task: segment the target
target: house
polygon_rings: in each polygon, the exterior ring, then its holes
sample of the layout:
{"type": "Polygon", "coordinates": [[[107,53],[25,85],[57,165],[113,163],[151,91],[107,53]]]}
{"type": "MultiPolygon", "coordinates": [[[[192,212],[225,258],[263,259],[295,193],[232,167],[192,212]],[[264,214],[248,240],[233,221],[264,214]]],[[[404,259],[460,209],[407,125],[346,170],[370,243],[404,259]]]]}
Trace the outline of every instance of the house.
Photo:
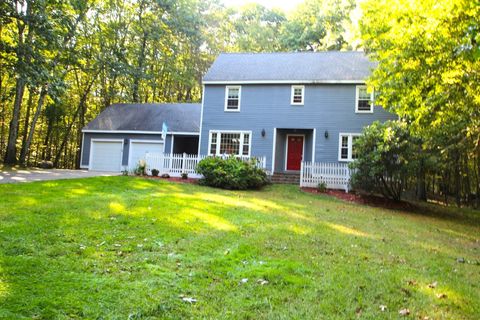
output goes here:
{"type": "Polygon", "coordinates": [[[363,52],[331,52],[278,53],[236,53],[220,54],[203,78],[202,104],[118,104],[107,108],[83,129],[82,166],[93,170],[119,170],[123,168],[132,168],[147,152],[162,153],[181,153],[205,155],[229,155],[265,157],[266,169],[272,174],[298,173],[302,161],[337,163],[346,163],[355,159],[354,141],[364,127],[376,120],[385,121],[396,117],[375,104],[374,95],[365,85],[365,80],[375,66],[363,52]],[[164,123],[169,129],[162,135],[164,123]]]}
{"type": "Polygon", "coordinates": [[[352,144],[364,127],[376,120],[384,121],[396,118],[381,107],[374,104],[374,94],[365,85],[365,80],[375,66],[363,52],[336,52],[273,53],[243,53],[221,54],[215,61],[203,79],[204,91],[203,96],[199,154],[220,155],[225,153],[248,156],[266,156],[266,165],[270,173],[294,173],[300,171],[301,161],[324,162],[350,162],[357,156],[352,144]]]}
{"type": "Polygon", "coordinates": [[[83,134],[81,154],[81,168],[100,171],[111,171],[132,170],[144,156],[146,152],[159,153],[185,153],[192,154],[198,152],[198,145],[201,109],[201,104],[115,104],[108,107],[82,130],[83,134]]]}

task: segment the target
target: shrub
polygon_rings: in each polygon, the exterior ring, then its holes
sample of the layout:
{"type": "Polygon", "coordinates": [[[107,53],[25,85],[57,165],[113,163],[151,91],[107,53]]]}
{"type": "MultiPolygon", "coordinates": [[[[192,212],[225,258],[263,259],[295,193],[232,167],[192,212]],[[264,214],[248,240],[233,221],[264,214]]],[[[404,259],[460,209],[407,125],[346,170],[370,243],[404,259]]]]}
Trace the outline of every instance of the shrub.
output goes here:
{"type": "Polygon", "coordinates": [[[352,180],[352,186],[356,189],[366,191],[372,193],[380,193],[389,199],[400,200],[406,184],[407,180],[415,175],[419,162],[419,143],[410,135],[407,122],[398,121],[388,121],[384,123],[375,122],[371,125],[365,128],[362,135],[356,140],[355,145],[356,153],[358,157],[349,167],[353,169],[352,180]]]}
{"type": "Polygon", "coordinates": [[[188,173],[183,172],[185,173],[181,173],[181,178],[184,179],[188,179],[188,173]]]}
{"type": "Polygon", "coordinates": [[[151,170],[152,176],[153,176],[157,177],[159,174],[159,170],[157,169],[153,169],[151,170]]]}
{"type": "Polygon", "coordinates": [[[165,178],[166,179],[170,178],[170,175],[166,173],[164,174],[162,174],[161,178],[165,178]]]}
{"type": "Polygon", "coordinates": [[[146,164],[144,160],[140,160],[134,170],[135,175],[143,175],[145,174],[146,164]]]}
{"type": "Polygon", "coordinates": [[[268,179],[264,170],[257,168],[255,159],[244,161],[238,158],[232,156],[227,158],[209,157],[201,160],[197,166],[197,172],[203,176],[200,183],[205,185],[227,189],[237,189],[241,190],[246,189],[258,189],[268,184],[268,179]]]}
{"type": "Polygon", "coordinates": [[[317,190],[322,193],[325,193],[327,190],[327,186],[325,182],[320,182],[317,187],[317,190]]]}

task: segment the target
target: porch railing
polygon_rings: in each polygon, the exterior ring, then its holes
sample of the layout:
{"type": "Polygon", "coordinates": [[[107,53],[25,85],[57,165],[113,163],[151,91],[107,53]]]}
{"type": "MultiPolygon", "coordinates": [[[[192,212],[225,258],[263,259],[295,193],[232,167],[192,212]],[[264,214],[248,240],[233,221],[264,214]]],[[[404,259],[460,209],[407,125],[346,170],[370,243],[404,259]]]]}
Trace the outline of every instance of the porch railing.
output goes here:
{"type": "Polygon", "coordinates": [[[351,172],[347,164],[343,163],[323,163],[301,162],[300,187],[317,187],[321,183],[325,183],[328,189],[342,189],[348,192],[350,184],[350,178],[351,172]]]}
{"type": "MultiPolygon", "coordinates": [[[[187,173],[189,177],[195,178],[199,178],[202,176],[196,172],[197,165],[200,161],[209,156],[203,155],[175,154],[150,153],[146,153],[145,157],[146,167],[146,173],[151,176],[151,170],[155,169],[159,170],[159,175],[168,174],[173,177],[179,176],[183,173],[187,173]]],[[[242,160],[247,161],[253,158],[256,162],[258,168],[266,169],[266,157],[255,157],[239,156],[242,160]]]]}

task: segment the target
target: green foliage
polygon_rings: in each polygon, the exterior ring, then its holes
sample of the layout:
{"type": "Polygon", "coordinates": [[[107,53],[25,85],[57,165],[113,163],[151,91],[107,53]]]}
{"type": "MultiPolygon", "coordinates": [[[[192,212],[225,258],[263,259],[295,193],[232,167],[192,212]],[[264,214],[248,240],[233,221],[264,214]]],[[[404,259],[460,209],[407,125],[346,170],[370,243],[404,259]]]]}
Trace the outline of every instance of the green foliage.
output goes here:
{"type": "Polygon", "coordinates": [[[209,186],[227,189],[237,189],[241,190],[248,189],[258,189],[268,184],[268,179],[265,171],[257,167],[255,159],[245,161],[233,156],[227,158],[215,157],[208,157],[200,161],[197,166],[197,172],[203,176],[201,183],[209,186]]]}
{"type": "Polygon", "coordinates": [[[317,190],[322,193],[325,193],[327,190],[327,184],[324,182],[320,182],[317,186],[317,190]]]}
{"type": "Polygon", "coordinates": [[[376,122],[365,128],[362,135],[356,140],[354,148],[358,157],[350,166],[354,171],[352,178],[352,186],[357,189],[374,193],[380,193],[389,199],[400,200],[407,180],[415,175],[419,165],[418,153],[419,147],[418,141],[411,137],[407,122],[397,121],[389,121],[384,123],[376,122]]]}
{"type": "Polygon", "coordinates": [[[478,0],[430,0],[418,1],[388,0],[367,0],[362,5],[364,15],[360,21],[365,50],[379,63],[368,83],[378,91],[377,103],[408,121],[411,134],[422,138],[423,144],[419,151],[427,154],[429,158],[437,161],[425,178],[420,174],[419,179],[431,181],[432,192],[444,196],[446,202],[451,194],[455,195],[458,205],[463,200],[466,204],[471,194],[476,193],[478,207],[480,204],[480,20],[480,6],[478,0]]]}
{"type": "Polygon", "coordinates": [[[184,179],[188,179],[188,173],[184,172],[182,173],[181,174],[181,178],[184,179]]]}
{"type": "Polygon", "coordinates": [[[151,170],[152,176],[153,176],[157,177],[159,174],[159,170],[157,169],[153,169],[151,170]]]}

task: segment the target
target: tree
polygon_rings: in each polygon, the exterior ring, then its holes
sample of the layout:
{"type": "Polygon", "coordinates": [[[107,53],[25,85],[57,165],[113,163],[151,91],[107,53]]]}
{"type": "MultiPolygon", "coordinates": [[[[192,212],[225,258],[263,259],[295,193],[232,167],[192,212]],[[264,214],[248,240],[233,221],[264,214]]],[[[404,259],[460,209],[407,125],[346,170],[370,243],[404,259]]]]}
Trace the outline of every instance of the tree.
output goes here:
{"type": "Polygon", "coordinates": [[[370,192],[383,194],[387,198],[395,200],[400,200],[407,184],[408,180],[414,176],[419,164],[418,145],[418,141],[411,136],[408,128],[409,124],[403,121],[389,121],[382,123],[377,121],[365,128],[362,135],[356,139],[354,147],[358,158],[351,164],[351,168],[354,169],[352,177],[352,184],[354,188],[370,192]]]}
{"type": "Polygon", "coordinates": [[[368,0],[362,5],[364,16],[361,21],[361,30],[365,48],[372,59],[378,61],[378,66],[374,71],[369,83],[379,92],[377,102],[409,122],[411,134],[421,137],[424,142],[419,151],[436,156],[439,167],[426,178],[434,181],[443,180],[443,193],[448,194],[453,192],[458,205],[462,200],[468,201],[472,189],[476,189],[478,203],[480,204],[480,156],[480,6],[478,1],[461,0],[389,1],[368,0]]]}

